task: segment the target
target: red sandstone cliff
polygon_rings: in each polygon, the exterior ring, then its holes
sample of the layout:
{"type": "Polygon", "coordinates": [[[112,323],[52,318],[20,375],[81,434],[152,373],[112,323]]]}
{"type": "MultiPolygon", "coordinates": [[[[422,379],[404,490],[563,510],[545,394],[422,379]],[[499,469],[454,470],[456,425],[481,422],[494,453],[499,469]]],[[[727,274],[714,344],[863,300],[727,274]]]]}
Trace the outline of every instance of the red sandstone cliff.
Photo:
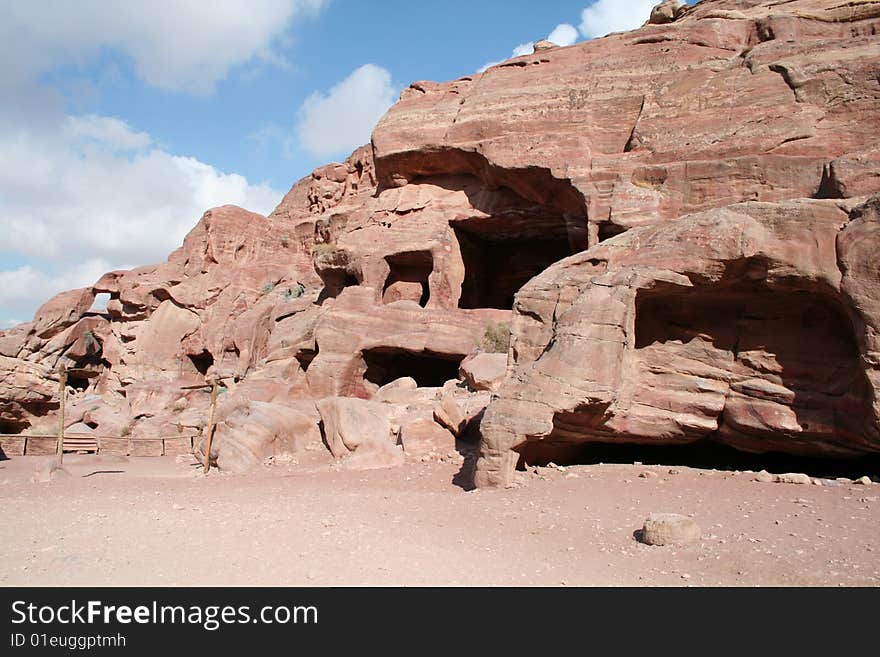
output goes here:
{"type": "Polygon", "coordinates": [[[745,450],[843,456],[880,451],[880,279],[877,262],[880,178],[880,2],[809,0],[774,3],[745,0],[707,0],[684,10],[659,9],[645,28],[564,48],[546,48],[450,83],[416,82],[375,128],[372,144],[298,182],[268,218],[230,207],[209,210],[166,264],[107,274],[93,287],[57,295],[38,311],[33,322],[0,335],[0,430],[21,430],[55,421],[51,373],[63,362],[77,391],[70,419],[109,433],[128,425],[135,436],[200,425],[207,402],[206,393],[191,390],[209,369],[223,377],[229,391],[222,405],[215,455],[222,467],[244,468],[270,455],[323,440],[335,455],[359,454],[364,467],[451,449],[457,435],[482,441],[475,480],[481,485],[504,485],[517,461],[559,460],[585,442],[684,443],[714,439],[745,450]],[[483,352],[497,349],[499,326],[511,328],[507,364],[483,352]],[[106,313],[88,313],[96,292],[112,295],[106,313]]]}

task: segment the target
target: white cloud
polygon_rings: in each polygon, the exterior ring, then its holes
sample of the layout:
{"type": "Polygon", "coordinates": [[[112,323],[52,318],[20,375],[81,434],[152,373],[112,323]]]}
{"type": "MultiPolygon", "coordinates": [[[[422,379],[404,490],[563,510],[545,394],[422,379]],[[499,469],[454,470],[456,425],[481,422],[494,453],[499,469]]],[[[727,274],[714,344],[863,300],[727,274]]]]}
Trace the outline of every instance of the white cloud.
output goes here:
{"type": "Polygon", "coordinates": [[[534,46],[534,42],[526,42],[528,43],[521,44],[515,47],[512,52],[512,57],[517,57],[525,55],[529,55],[533,53],[534,46]]]}
{"type": "MultiPolygon", "coordinates": [[[[579,36],[576,28],[570,24],[562,23],[555,27],[545,39],[559,46],[568,46],[577,42],[579,36]]],[[[529,55],[533,53],[534,43],[530,41],[519,45],[513,49],[510,57],[517,57],[525,55],[529,55]]],[[[481,73],[488,69],[501,63],[506,60],[495,61],[489,62],[480,67],[477,72],[481,73]]]]}
{"type": "Polygon", "coordinates": [[[640,27],[647,21],[654,6],[658,4],[658,0],[628,0],[624,3],[620,0],[598,0],[582,11],[580,30],[584,37],[589,38],[604,36],[610,33],[630,30],[640,27]]]}
{"type": "Polygon", "coordinates": [[[277,64],[284,62],[272,47],[282,40],[291,20],[298,16],[319,11],[329,0],[229,0],[208,3],[203,0],[81,0],[74,2],[22,2],[18,0],[0,0],[0,61],[4,62],[0,75],[0,83],[27,80],[59,65],[84,65],[94,58],[105,48],[111,48],[130,56],[137,74],[148,83],[161,88],[197,93],[208,93],[234,66],[255,59],[277,64]]]}
{"type": "Polygon", "coordinates": [[[264,184],[251,184],[241,175],[224,173],[196,159],[178,156],[149,145],[153,142],[148,134],[135,131],[118,118],[91,116],[66,118],[55,130],[35,132],[22,128],[0,131],[0,224],[4,238],[0,250],[30,259],[32,264],[12,269],[0,268],[0,317],[30,317],[38,305],[57,292],[94,283],[107,270],[163,261],[209,207],[231,203],[265,214],[271,210],[283,194],[264,184]]]}
{"type": "Polygon", "coordinates": [[[560,46],[567,46],[572,45],[577,42],[579,35],[577,29],[572,25],[565,23],[559,25],[548,35],[547,40],[560,46]]]}
{"type": "Polygon", "coordinates": [[[48,73],[92,64],[104,50],[129,57],[134,72],[151,86],[199,94],[208,92],[235,67],[254,60],[285,66],[275,48],[286,43],[290,21],[321,8],[330,0],[225,0],[221,3],[207,3],[202,0],[95,0],[27,2],[0,0],[0,175],[0,328],[31,317],[35,309],[56,292],[92,284],[106,271],[165,260],[207,208],[229,203],[267,214],[283,195],[266,184],[253,184],[241,175],[223,172],[197,159],[173,154],[120,118],[67,112],[61,91],[45,84],[48,73]]]}
{"type": "Polygon", "coordinates": [[[94,259],[73,266],[62,275],[53,276],[30,265],[25,265],[16,269],[0,272],[0,307],[7,309],[18,309],[32,306],[36,308],[58,292],[90,285],[97,281],[102,274],[109,270],[108,260],[94,259]]]}
{"type": "Polygon", "coordinates": [[[373,127],[395,101],[400,90],[392,83],[391,75],[386,69],[372,64],[365,64],[354,71],[346,78],[331,88],[327,93],[315,92],[306,99],[300,108],[296,130],[297,136],[302,146],[313,155],[326,158],[347,155],[351,151],[369,141],[373,127]]]}
{"type": "Polygon", "coordinates": [[[68,116],[64,128],[64,135],[74,141],[86,142],[91,141],[114,150],[128,151],[146,147],[152,142],[149,135],[142,132],[134,132],[125,121],[116,118],[91,115],[85,116],[68,116]]]}

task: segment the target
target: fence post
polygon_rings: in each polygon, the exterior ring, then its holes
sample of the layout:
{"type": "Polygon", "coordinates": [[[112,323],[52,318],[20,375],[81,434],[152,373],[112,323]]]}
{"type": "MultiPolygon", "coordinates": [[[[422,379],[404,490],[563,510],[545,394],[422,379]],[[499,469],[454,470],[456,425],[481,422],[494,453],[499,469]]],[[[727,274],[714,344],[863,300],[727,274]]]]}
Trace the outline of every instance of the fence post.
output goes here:
{"type": "Polygon", "coordinates": [[[215,410],[217,401],[218,389],[218,382],[216,378],[208,382],[212,384],[210,413],[206,436],[206,443],[204,461],[204,473],[208,473],[210,466],[210,457],[215,418],[215,410]]]}
{"type": "Polygon", "coordinates": [[[60,417],[57,442],[56,447],[56,456],[59,466],[63,463],[65,417],[66,387],[67,379],[67,373],[65,365],[61,363],[58,370],[59,376],[60,417]]]}

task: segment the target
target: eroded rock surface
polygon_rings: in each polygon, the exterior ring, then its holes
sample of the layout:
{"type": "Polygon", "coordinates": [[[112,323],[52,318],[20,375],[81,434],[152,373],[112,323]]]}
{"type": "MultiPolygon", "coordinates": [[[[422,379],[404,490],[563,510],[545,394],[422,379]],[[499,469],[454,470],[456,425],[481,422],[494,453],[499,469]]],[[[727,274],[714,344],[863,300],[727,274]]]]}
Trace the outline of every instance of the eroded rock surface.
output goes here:
{"type": "Polygon", "coordinates": [[[69,370],[69,424],[82,423],[99,435],[151,436],[202,432],[208,416],[208,374],[224,383],[212,456],[221,467],[239,470],[322,441],[335,456],[364,467],[403,462],[407,443],[424,456],[459,440],[481,440],[476,484],[506,485],[517,463],[555,460],[589,442],[669,444],[716,440],[741,449],[841,457],[879,451],[880,284],[877,265],[880,179],[880,6],[877,2],[705,0],[691,7],[668,0],[657,6],[643,28],[566,47],[540,48],[458,81],[413,83],[375,128],[372,143],[298,181],[268,218],[229,205],[209,210],[165,263],[106,274],[91,287],[62,293],[42,305],[31,323],[0,333],[0,432],[33,431],[56,423],[58,367],[69,370]],[[110,295],[105,311],[92,307],[97,294],[110,295]]]}
{"type": "MultiPolygon", "coordinates": [[[[549,270],[526,287],[522,295],[573,297],[563,310],[551,303],[556,319],[551,343],[541,344],[546,333],[524,331],[525,355],[541,352],[539,358],[522,357],[482,419],[483,452],[477,476],[481,483],[504,483],[518,457],[533,462],[552,460],[554,453],[574,444],[593,441],[668,444],[716,440],[747,451],[842,456],[878,451],[880,440],[875,388],[876,368],[866,348],[871,333],[851,295],[843,287],[839,245],[855,216],[863,217],[876,202],[853,208],[854,202],[805,200],[777,204],[747,203],[683,217],[673,224],[631,230],[549,270]]],[[[877,277],[870,286],[880,292],[877,277]]]]}

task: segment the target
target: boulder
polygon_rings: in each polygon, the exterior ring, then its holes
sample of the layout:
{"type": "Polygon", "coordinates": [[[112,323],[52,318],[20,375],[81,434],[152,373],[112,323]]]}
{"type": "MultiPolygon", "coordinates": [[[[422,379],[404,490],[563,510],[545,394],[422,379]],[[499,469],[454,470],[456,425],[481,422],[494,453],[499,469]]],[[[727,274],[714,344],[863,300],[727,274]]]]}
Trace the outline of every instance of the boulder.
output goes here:
{"type": "Polygon", "coordinates": [[[441,457],[445,456],[455,449],[455,437],[450,430],[427,418],[420,418],[400,426],[400,442],[406,455],[417,458],[441,457]]]}
{"type": "Polygon", "coordinates": [[[412,400],[418,388],[417,382],[412,377],[401,377],[381,387],[376,393],[373,398],[374,401],[389,403],[406,403],[412,400]]]}
{"type": "Polygon", "coordinates": [[[383,293],[383,302],[387,304],[403,300],[419,303],[423,294],[423,289],[421,284],[417,282],[396,281],[388,286],[383,293]]]}
{"type": "Polygon", "coordinates": [[[803,473],[783,473],[775,476],[775,481],[778,483],[782,483],[806,485],[810,485],[812,481],[811,477],[803,473]]]}
{"type": "Polygon", "coordinates": [[[643,527],[638,536],[638,540],[645,544],[655,546],[683,546],[691,544],[699,540],[701,535],[700,529],[696,522],[691,518],[683,515],[671,513],[651,513],[645,521],[643,527]]]}
{"type": "Polygon", "coordinates": [[[377,468],[398,465],[403,462],[403,452],[397,444],[396,435],[392,435],[392,428],[388,406],[377,402],[352,398],[330,398],[318,401],[317,408],[320,415],[324,440],[332,455],[337,458],[356,456],[356,458],[348,458],[347,463],[356,468],[377,468]]]}
{"type": "Polygon", "coordinates": [[[491,398],[489,392],[483,392],[472,394],[463,391],[456,386],[446,386],[442,391],[440,400],[433,406],[433,417],[436,422],[450,431],[457,437],[463,436],[468,429],[478,423],[491,398]]]}
{"type": "Polygon", "coordinates": [[[671,23],[677,19],[682,13],[685,8],[678,0],[665,0],[654,7],[653,7],[647,24],[666,24],[671,23]]]}
{"type": "MultiPolygon", "coordinates": [[[[211,458],[222,471],[245,472],[258,466],[268,457],[290,456],[321,443],[321,436],[318,424],[318,416],[312,404],[295,407],[259,401],[242,400],[227,409],[217,423],[212,441],[211,458]]],[[[204,439],[196,451],[203,457],[205,446],[204,439]]]]}
{"type": "Polygon", "coordinates": [[[508,358],[506,353],[477,353],[464,359],[460,366],[460,374],[462,379],[472,391],[493,391],[498,388],[506,375],[508,358]]]}

